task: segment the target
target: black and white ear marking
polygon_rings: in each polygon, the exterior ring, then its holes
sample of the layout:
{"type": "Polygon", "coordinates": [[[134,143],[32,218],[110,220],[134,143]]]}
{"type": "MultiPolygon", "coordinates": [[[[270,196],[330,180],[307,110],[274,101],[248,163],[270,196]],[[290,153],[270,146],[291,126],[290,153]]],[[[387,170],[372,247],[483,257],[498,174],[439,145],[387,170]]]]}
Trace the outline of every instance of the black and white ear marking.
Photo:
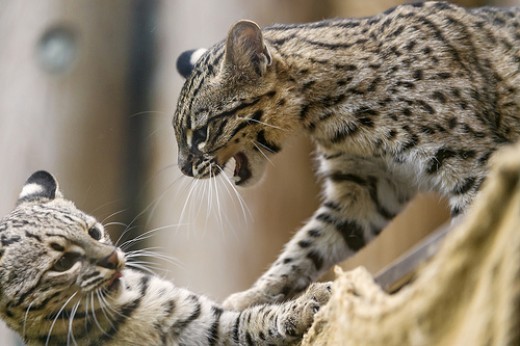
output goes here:
{"type": "Polygon", "coordinates": [[[25,183],[19,196],[18,203],[27,202],[45,199],[50,200],[54,200],[58,194],[59,196],[58,184],[55,178],[51,174],[47,172],[42,170],[34,173],[29,177],[25,183]]]}
{"type": "Polygon", "coordinates": [[[195,65],[198,60],[207,50],[203,48],[198,49],[190,50],[184,52],[178,57],[176,65],[178,70],[179,74],[185,78],[189,77],[195,65]]]}

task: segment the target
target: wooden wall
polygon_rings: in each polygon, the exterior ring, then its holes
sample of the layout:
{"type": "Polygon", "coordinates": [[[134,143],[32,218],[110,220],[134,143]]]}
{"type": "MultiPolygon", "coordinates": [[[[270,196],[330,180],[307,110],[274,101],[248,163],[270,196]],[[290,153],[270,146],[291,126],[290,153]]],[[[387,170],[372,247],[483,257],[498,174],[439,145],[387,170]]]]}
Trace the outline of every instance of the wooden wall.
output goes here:
{"type": "MultiPolygon", "coordinates": [[[[127,75],[131,10],[126,1],[110,1],[10,0],[0,2],[0,30],[3,34],[0,47],[0,215],[4,215],[12,209],[22,185],[32,172],[44,168],[57,176],[66,195],[75,201],[78,206],[103,218],[124,208],[121,198],[125,163],[125,143],[128,111],[127,92],[127,75]]],[[[9,345],[9,337],[0,332],[0,344],[9,345]]]]}

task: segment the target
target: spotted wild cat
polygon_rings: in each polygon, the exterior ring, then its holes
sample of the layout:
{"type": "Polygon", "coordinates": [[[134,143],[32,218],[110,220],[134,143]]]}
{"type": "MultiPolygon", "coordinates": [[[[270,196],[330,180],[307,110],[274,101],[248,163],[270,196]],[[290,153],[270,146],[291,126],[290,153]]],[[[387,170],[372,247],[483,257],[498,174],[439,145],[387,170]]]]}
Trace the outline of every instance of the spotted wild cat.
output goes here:
{"type": "Polygon", "coordinates": [[[23,188],[16,208],[0,221],[0,317],[30,345],[140,345],[286,345],[299,340],[313,320],[314,313],[327,301],[330,294],[330,285],[317,284],[297,299],[278,305],[259,306],[242,312],[227,311],[208,299],[175,286],[164,279],[125,267],[125,254],[112,244],[102,225],[92,217],[77,209],[73,203],[63,198],[53,177],[48,172],[38,171],[31,176],[23,188]]]}
{"type": "Polygon", "coordinates": [[[435,191],[448,199],[453,217],[463,213],[477,193],[488,172],[488,160],[499,147],[519,140],[520,130],[520,8],[480,8],[468,10],[446,2],[421,2],[398,6],[378,15],[366,18],[329,20],[305,24],[275,25],[261,29],[251,21],[240,21],[231,28],[226,39],[204,52],[200,50],[184,52],[178,59],[179,71],[187,78],[182,89],[173,121],[179,152],[179,166],[184,174],[199,179],[219,174],[232,157],[235,162],[234,178],[237,185],[249,186],[261,179],[267,156],[280,152],[287,138],[296,132],[305,132],[315,142],[320,174],[324,182],[323,202],[310,221],[299,230],[267,272],[259,278],[251,289],[233,295],[226,300],[225,306],[241,309],[254,304],[279,301],[291,294],[301,291],[332,265],[355,253],[380,232],[415,194],[421,191],[435,191]]]}

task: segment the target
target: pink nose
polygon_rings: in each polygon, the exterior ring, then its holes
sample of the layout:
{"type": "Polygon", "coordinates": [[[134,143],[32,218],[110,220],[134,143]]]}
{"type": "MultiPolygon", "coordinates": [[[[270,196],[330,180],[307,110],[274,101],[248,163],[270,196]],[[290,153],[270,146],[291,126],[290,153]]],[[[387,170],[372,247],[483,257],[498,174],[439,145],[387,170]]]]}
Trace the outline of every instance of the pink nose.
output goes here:
{"type": "Polygon", "coordinates": [[[119,258],[116,251],[114,250],[111,254],[97,262],[97,265],[108,269],[115,269],[119,267],[120,263],[119,258]]]}

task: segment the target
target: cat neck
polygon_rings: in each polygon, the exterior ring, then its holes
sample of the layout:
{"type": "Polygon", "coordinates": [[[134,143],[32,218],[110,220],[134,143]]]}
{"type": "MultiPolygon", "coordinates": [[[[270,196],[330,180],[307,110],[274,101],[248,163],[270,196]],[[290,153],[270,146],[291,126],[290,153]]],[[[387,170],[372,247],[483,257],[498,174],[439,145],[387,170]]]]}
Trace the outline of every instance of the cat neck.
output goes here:
{"type": "MultiPolygon", "coordinates": [[[[389,68],[374,51],[379,49],[377,39],[374,35],[370,35],[360,43],[356,35],[352,34],[349,40],[355,39],[355,43],[346,42],[337,49],[325,43],[320,44],[319,37],[314,40],[307,38],[313,36],[312,31],[318,36],[318,29],[311,24],[309,28],[311,34],[306,36],[288,35],[286,31],[270,30],[265,31],[266,41],[272,55],[274,67],[273,72],[281,91],[289,94],[287,98],[293,103],[291,107],[285,107],[285,122],[291,121],[291,128],[303,128],[314,137],[319,131],[324,119],[333,116],[348,121],[348,117],[352,110],[376,106],[379,101],[364,95],[371,93],[384,82],[381,77],[381,69],[389,68]]],[[[348,38],[352,28],[347,26],[336,30],[348,38]]]]}

